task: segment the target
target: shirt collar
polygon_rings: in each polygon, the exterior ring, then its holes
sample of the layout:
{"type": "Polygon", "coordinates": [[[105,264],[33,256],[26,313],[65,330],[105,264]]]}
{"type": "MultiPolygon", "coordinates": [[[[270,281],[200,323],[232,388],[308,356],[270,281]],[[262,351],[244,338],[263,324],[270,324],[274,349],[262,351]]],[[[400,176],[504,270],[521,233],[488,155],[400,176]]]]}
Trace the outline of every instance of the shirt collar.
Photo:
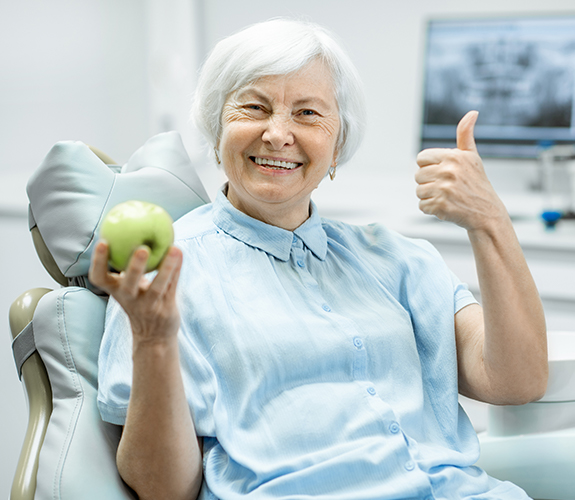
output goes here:
{"type": "Polygon", "coordinates": [[[253,247],[260,249],[282,261],[288,261],[292,245],[299,238],[320,260],[324,260],[327,252],[327,236],[324,229],[315,204],[311,201],[311,216],[293,232],[263,222],[253,218],[236,209],[220,189],[213,204],[213,220],[216,226],[229,235],[253,247]]]}

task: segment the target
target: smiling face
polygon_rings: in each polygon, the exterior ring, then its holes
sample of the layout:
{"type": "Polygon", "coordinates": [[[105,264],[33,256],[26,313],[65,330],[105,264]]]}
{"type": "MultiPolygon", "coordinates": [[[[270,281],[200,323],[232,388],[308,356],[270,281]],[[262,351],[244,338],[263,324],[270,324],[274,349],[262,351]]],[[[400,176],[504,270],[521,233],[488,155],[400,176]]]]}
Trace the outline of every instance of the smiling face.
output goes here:
{"type": "Polygon", "coordinates": [[[340,124],[337,105],[330,71],[321,60],[315,60],[294,74],[264,77],[232,94],[225,103],[222,113],[222,135],[219,145],[221,160],[229,181],[227,197],[233,206],[252,217],[289,230],[295,229],[308,218],[311,194],[325,176],[330,166],[335,164],[337,152],[336,147],[340,124]]]}

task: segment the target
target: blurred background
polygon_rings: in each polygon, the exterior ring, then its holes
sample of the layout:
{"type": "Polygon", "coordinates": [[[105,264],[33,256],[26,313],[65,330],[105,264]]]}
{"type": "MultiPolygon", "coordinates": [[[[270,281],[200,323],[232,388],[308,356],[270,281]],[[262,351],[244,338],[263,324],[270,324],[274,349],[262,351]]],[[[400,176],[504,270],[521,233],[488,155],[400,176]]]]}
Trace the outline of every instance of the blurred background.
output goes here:
{"type": "MultiPolygon", "coordinates": [[[[338,173],[334,182],[324,181],[314,197],[322,215],[357,223],[383,222],[408,235],[429,238],[440,250],[453,270],[478,294],[472,257],[463,231],[418,213],[413,177],[423,124],[427,22],[433,19],[520,15],[575,15],[573,0],[485,0],[478,2],[459,0],[283,0],[85,0],[17,1],[0,0],[0,195],[0,306],[4,320],[0,322],[0,383],[2,399],[0,415],[0,497],[7,497],[27,422],[27,405],[12,359],[7,316],[10,303],[26,289],[39,286],[56,287],[37,259],[27,227],[26,181],[55,142],[62,140],[78,140],[97,147],[122,164],[153,134],[174,129],[180,131],[189,154],[212,199],[225,178],[209,160],[200,138],[189,122],[188,112],[198,68],[217,40],[249,24],[277,16],[294,16],[318,22],[333,31],[350,53],[365,83],[369,113],[367,136],[357,156],[338,173]]],[[[575,330],[575,229],[572,221],[560,221],[555,230],[546,230],[538,215],[544,207],[540,162],[534,157],[485,158],[486,170],[510,211],[543,299],[550,330],[575,330]]],[[[478,431],[485,427],[483,409],[470,404],[469,411],[478,431]]]]}

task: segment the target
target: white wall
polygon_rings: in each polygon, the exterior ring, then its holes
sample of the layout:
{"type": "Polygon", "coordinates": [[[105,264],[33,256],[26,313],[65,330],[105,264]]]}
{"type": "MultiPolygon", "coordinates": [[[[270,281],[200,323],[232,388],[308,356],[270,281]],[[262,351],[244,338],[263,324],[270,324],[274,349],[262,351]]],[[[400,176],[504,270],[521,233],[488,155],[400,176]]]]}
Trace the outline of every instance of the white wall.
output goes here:
{"type": "MultiPolygon", "coordinates": [[[[343,39],[366,84],[369,109],[369,129],[364,145],[354,161],[338,174],[336,181],[319,189],[318,198],[349,196],[355,185],[363,194],[357,201],[358,211],[368,220],[373,214],[360,208],[378,202],[387,204],[389,220],[393,220],[395,204],[404,199],[415,201],[411,179],[417,147],[424,20],[430,16],[491,13],[561,12],[575,9],[572,0],[485,0],[481,3],[457,0],[297,0],[163,0],[50,0],[0,2],[0,150],[3,156],[0,165],[0,277],[3,285],[0,292],[0,306],[6,319],[9,303],[28,287],[53,285],[36,260],[26,227],[24,182],[55,141],[76,138],[99,147],[122,163],[149,135],[175,125],[182,133],[192,158],[201,163],[203,156],[187,122],[189,84],[193,86],[197,61],[220,38],[248,24],[279,15],[305,16],[328,27],[343,39]]],[[[3,401],[0,416],[0,497],[7,497],[27,418],[26,406],[11,358],[7,320],[0,322],[0,380],[3,401]]],[[[211,195],[222,177],[202,163],[198,167],[211,195]]],[[[518,165],[506,165],[510,175],[497,175],[505,185],[519,177],[518,165]]]]}
{"type": "Polygon", "coordinates": [[[49,2],[22,0],[16,2],[2,2],[0,8],[2,21],[0,58],[2,70],[0,89],[2,108],[0,127],[0,150],[4,152],[0,172],[5,173],[15,169],[29,171],[35,168],[52,144],[62,139],[79,139],[98,146],[113,156],[123,157],[135,148],[149,132],[145,24],[145,10],[137,0],[109,0],[76,2],[69,0],[53,0],[49,2]]]}

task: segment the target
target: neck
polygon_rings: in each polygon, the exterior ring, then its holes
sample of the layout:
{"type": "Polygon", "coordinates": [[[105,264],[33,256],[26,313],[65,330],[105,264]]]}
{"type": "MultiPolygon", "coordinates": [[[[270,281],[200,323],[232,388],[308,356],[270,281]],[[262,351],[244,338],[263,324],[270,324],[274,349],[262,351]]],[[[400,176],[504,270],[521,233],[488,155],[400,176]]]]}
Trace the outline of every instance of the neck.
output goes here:
{"type": "Polygon", "coordinates": [[[301,203],[295,206],[289,204],[279,203],[268,203],[263,207],[257,203],[251,203],[247,200],[238,198],[226,185],[224,193],[234,208],[257,220],[259,220],[267,224],[282,228],[288,231],[293,231],[303,224],[310,216],[311,212],[311,208],[310,199],[305,203],[301,203]]]}

